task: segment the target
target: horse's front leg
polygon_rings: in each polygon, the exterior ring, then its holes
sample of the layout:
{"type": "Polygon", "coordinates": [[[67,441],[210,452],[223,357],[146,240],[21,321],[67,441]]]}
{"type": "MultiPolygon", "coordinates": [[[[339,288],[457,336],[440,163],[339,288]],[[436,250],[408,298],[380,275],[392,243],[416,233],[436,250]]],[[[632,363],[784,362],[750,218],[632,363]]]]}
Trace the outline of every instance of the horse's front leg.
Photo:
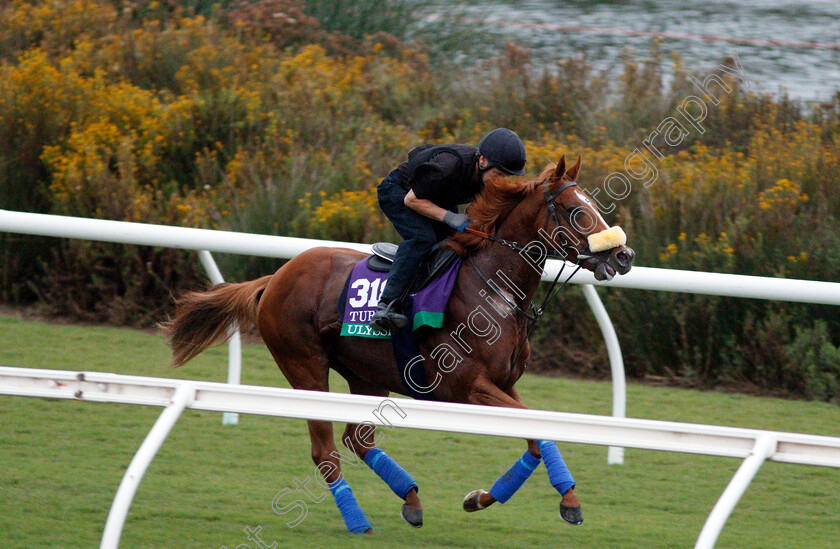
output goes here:
{"type": "MultiPolygon", "coordinates": [[[[484,509],[498,501],[505,504],[530,476],[542,460],[545,462],[551,484],[561,494],[560,515],[563,520],[571,524],[581,524],[583,520],[579,501],[574,490],[575,482],[554,441],[527,440],[528,449],[514,465],[494,483],[489,492],[479,489],[471,492],[464,498],[463,507],[468,513],[484,509]]],[[[475,404],[525,409],[517,392],[512,388],[509,395],[487,380],[478,380],[467,402],[475,404]]]]}

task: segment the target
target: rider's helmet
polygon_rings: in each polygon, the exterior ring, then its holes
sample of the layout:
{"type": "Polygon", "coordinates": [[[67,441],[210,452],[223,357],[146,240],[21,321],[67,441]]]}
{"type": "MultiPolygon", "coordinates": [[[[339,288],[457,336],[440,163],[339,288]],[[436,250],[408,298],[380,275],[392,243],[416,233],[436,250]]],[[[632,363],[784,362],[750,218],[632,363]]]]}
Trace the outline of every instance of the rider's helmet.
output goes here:
{"type": "Polygon", "coordinates": [[[525,174],[526,153],[524,143],[517,134],[507,128],[497,128],[484,136],[478,144],[479,153],[490,161],[491,165],[510,175],[521,175],[525,174]]]}

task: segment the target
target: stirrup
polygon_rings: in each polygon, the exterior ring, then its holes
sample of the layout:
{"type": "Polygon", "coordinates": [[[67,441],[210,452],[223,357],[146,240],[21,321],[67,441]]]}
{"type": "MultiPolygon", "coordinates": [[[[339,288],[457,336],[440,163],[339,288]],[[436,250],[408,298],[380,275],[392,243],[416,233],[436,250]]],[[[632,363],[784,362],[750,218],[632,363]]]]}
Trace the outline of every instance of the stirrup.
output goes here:
{"type": "Polygon", "coordinates": [[[392,310],[398,300],[395,300],[386,306],[379,305],[371,320],[370,326],[375,329],[382,331],[388,331],[392,333],[406,326],[408,322],[408,318],[404,315],[392,310]]]}

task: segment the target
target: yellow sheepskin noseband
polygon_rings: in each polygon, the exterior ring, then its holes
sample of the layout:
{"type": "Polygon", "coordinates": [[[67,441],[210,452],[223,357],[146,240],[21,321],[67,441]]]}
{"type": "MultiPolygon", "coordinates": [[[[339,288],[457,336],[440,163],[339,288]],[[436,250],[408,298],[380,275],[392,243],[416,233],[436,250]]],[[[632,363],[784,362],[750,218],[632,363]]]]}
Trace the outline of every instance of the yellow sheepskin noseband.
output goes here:
{"type": "Polygon", "coordinates": [[[594,253],[614,248],[618,246],[626,244],[626,235],[620,226],[614,226],[608,229],[588,236],[588,241],[591,252],[594,253]]]}

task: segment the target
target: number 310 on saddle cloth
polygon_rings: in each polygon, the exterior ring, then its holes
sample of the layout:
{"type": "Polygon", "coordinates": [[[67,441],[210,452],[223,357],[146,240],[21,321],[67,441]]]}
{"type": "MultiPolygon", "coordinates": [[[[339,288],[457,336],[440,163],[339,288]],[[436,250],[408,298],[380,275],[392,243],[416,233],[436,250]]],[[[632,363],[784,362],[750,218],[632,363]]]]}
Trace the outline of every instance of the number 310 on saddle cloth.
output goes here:
{"type": "MultiPolygon", "coordinates": [[[[391,339],[391,332],[375,330],[369,324],[385,286],[388,273],[374,271],[368,265],[368,257],[357,263],[350,274],[338,302],[338,310],[342,321],[341,336],[350,336],[383,339],[391,339]]],[[[454,285],[461,262],[459,258],[455,258],[449,265],[418,291],[410,295],[405,304],[405,310],[412,323],[412,331],[422,326],[442,328],[444,311],[454,285]]]]}

